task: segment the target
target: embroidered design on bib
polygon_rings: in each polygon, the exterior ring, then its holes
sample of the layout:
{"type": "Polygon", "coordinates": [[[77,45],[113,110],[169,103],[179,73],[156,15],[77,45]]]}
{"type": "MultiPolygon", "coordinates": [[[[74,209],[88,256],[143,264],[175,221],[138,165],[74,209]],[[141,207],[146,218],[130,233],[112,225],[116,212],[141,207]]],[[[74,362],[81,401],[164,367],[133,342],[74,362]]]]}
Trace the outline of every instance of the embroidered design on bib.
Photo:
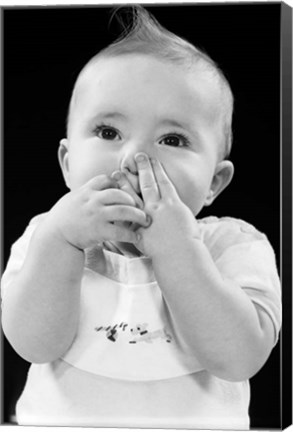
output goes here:
{"type": "Polygon", "coordinates": [[[117,340],[119,331],[125,331],[125,329],[129,325],[123,322],[122,323],[113,325],[112,327],[111,325],[104,327],[102,326],[94,328],[96,329],[94,330],[98,332],[101,331],[106,331],[106,335],[107,339],[113,342],[114,342],[117,340]]]}
{"type": "MultiPolygon", "coordinates": [[[[128,337],[128,344],[135,344],[140,342],[151,343],[157,339],[165,340],[167,343],[171,343],[172,337],[165,327],[163,329],[159,329],[152,331],[147,330],[148,324],[144,323],[142,324],[137,324],[133,327],[128,329],[130,340],[128,337]]],[[[94,329],[97,333],[102,331],[106,332],[106,338],[112,342],[116,342],[119,336],[119,332],[127,332],[126,328],[129,327],[129,324],[122,322],[119,324],[104,326],[95,327],[94,329]]]]}
{"type": "Polygon", "coordinates": [[[145,323],[141,325],[140,324],[135,326],[135,327],[130,329],[131,332],[134,336],[138,336],[133,339],[134,340],[129,341],[129,343],[134,344],[141,342],[151,343],[156,339],[160,338],[165,340],[166,342],[170,343],[172,339],[171,335],[167,332],[165,328],[149,332],[146,328],[148,327],[148,323],[145,323]]]}

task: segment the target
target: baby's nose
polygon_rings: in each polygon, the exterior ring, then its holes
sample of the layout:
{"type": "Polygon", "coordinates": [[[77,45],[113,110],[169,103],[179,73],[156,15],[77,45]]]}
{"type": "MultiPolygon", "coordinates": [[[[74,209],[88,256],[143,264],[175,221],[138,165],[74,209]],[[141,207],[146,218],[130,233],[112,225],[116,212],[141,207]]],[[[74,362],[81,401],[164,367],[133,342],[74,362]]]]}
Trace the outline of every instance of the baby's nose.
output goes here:
{"type": "Polygon", "coordinates": [[[120,163],[120,168],[121,170],[125,170],[129,172],[134,175],[138,175],[137,164],[135,160],[135,155],[138,153],[142,152],[146,153],[150,156],[152,156],[152,150],[150,145],[149,147],[146,143],[142,142],[138,142],[125,147],[123,150],[123,152],[120,163]]]}
{"type": "Polygon", "coordinates": [[[120,164],[120,168],[122,171],[126,171],[134,175],[137,175],[138,173],[137,166],[134,156],[135,158],[135,154],[128,154],[123,157],[120,164]]]}

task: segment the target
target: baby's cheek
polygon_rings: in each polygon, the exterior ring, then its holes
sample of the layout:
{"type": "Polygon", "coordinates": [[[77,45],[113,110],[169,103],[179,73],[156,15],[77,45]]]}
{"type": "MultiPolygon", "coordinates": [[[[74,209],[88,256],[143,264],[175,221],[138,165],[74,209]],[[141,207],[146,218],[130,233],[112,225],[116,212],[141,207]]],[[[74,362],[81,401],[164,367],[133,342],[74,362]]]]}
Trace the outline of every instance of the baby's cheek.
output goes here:
{"type": "Polygon", "coordinates": [[[69,172],[70,176],[70,180],[71,190],[76,189],[87,183],[88,181],[97,176],[101,175],[105,175],[105,174],[110,176],[115,169],[113,164],[105,164],[101,162],[95,162],[95,160],[85,160],[81,157],[80,160],[75,160],[71,163],[69,172]]]}
{"type": "Polygon", "coordinates": [[[162,156],[161,162],[166,173],[169,179],[175,188],[179,197],[185,204],[189,206],[190,200],[193,195],[193,191],[195,184],[195,179],[196,177],[195,172],[196,168],[196,164],[191,163],[187,158],[186,154],[183,155],[179,153],[178,149],[173,149],[171,146],[169,153],[165,152],[164,157],[162,156]]]}
{"type": "Polygon", "coordinates": [[[178,191],[178,194],[181,200],[191,211],[194,216],[196,216],[204,205],[205,197],[206,197],[205,190],[201,188],[196,186],[195,184],[190,182],[191,183],[186,183],[186,186],[178,191]]]}

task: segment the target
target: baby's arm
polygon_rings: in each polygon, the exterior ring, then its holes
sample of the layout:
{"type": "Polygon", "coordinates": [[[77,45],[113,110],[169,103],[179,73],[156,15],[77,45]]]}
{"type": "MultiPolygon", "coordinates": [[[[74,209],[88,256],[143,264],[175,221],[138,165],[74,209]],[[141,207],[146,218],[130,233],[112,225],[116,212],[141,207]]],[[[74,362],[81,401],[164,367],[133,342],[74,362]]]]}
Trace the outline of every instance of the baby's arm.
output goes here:
{"type": "Polygon", "coordinates": [[[138,230],[142,237],[139,246],[152,258],[155,274],[175,325],[185,341],[194,352],[204,368],[220,378],[237,381],[247,379],[256,373],[265,362],[274,344],[274,330],[272,322],[267,314],[255,306],[241,287],[231,281],[224,280],[218,270],[208,250],[199,237],[198,226],[192,213],[180,199],[174,187],[158,162],[146,159],[138,163],[141,190],[144,199],[146,212],[152,217],[152,223],[149,228],[138,230]]]}
{"type": "Polygon", "coordinates": [[[83,250],[105,240],[127,241],[132,243],[136,241],[136,234],[128,229],[121,226],[116,226],[111,222],[124,220],[135,222],[141,225],[145,225],[145,213],[136,207],[133,199],[125,192],[114,188],[116,182],[105,176],[98,176],[77,190],[70,192],[58,201],[35,231],[30,242],[26,258],[21,269],[6,291],[2,307],[2,320],[4,332],[12,345],[19,354],[28,361],[37,363],[51,361],[61,356],[70,346],[76,333],[79,316],[79,308],[80,288],[84,265],[84,254],[83,250]]]}

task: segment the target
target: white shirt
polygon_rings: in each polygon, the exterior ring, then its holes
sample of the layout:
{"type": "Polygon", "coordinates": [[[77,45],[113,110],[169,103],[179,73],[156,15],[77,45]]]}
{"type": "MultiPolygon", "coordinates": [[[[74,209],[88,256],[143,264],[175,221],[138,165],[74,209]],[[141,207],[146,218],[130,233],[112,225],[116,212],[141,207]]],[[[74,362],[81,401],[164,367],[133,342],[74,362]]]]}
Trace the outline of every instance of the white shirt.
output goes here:
{"type": "MultiPolygon", "coordinates": [[[[79,328],[75,341],[63,358],[49,364],[31,366],[26,386],[17,406],[17,419],[20,424],[131,427],[166,427],[210,429],[249,429],[248,409],[250,396],[248,382],[230,382],[219,379],[206,372],[181,338],[172,322],[159,287],[155,280],[150,259],[145,257],[131,258],[103,249],[98,249],[88,252],[81,290],[81,315],[79,328]]],[[[246,293],[256,305],[266,311],[274,323],[276,343],[281,323],[280,285],[273,251],[266,237],[245,222],[229,218],[220,219],[212,217],[199,220],[201,236],[222,276],[233,280],[245,289],[246,293]]],[[[15,243],[2,283],[2,298],[5,303],[5,291],[24,260],[30,237],[39,220],[34,219],[22,238],[15,243]]]]}

